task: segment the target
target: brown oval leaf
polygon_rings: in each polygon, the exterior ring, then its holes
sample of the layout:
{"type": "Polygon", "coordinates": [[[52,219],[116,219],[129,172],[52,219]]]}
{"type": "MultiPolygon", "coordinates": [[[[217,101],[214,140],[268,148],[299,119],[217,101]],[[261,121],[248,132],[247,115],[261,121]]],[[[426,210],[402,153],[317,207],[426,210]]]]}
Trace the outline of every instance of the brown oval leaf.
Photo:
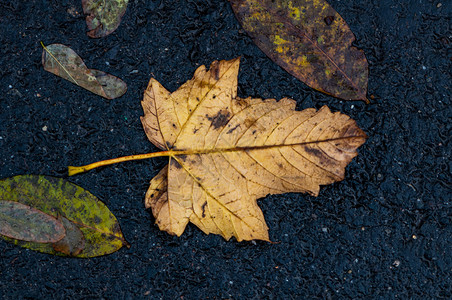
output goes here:
{"type": "Polygon", "coordinates": [[[54,217],[32,207],[17,202],[0,200],[0,234],[8,237],[14,239],[39,243],[53,243],[62,239],[66,233],[63,224],[54,217]]]}
{"type": "Polygon", "coordinates": [[[362,100],[367,101],[368,64],[363,51],[351,45],[355,40],[355,36],[341,16],[324,0],[295,0],[291,1],[281,0],[229,0],[238,20],[260,49],[275,62],[291,74],[311,87],[330,95],[347,100],[362,100]]]}
{"type": "Polygon", "coordinates": [[[127,84],[119,78],[99,70],[92,69],[88,69],[83,61],[73,49],[61,44],[52,44],[47,47],[43,45],[42,62],[45,70],[63,78],[79,86],[107,99],[112,99],[120,97],[127,91],[127,84]]]}
{"type": "Polygon", "coordinates": [[[97,38],[104,37],[116,30],[120,23],[122,18],[126,11],[128,0],[82,0],[82,4],[84,12],[87,16],[86,21],[89,30],[87,33],[88,36],[92,38],[97,38]]]}
{"type": "Polygon", "coordinates": [[[353,120],[341,113],[333,113],[325,106],[319,110],[311,109],[295,111],[296,101],[286,98],[280,100],[243,98],[237,97],[237,78],[239,67],[239,59],[229,61],[213,62],[209,71],[203,66],[197,69],[193,78],[172,94],[153,78],[148,85],[142,103],[144,114],[141,120],[149,140],[157,146],[168,151],[168,164],[151,182],[145,198],[146,207],[151,208],[160,229],[179,236],[190,221],[206,233],[216,233],[228,239],[234,236],[238,241],[257,239],[269,241],[268,228],[256,200],[269,194],[280,194],[290,192],[303,192],[318,196],[320,186],[344,179],[345,167],[357,154],[356,149],[365,142],[366,136],[353,120]]]}

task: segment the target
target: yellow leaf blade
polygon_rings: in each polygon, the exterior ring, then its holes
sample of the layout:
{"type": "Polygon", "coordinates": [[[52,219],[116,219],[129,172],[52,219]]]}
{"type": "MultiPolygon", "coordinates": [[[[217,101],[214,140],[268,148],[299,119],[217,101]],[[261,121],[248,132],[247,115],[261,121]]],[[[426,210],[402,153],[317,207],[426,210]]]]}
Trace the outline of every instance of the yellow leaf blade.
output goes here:
{"type": "MultiPolygon", "coordinates": [[[[153,105],[160,107],[163,115],[177,107],[186,108],[173,103],[189,103],[194,99],[202,99],[185,118],[179,118],[178,128],[169,125],[167,116],[162,118],[158,111],[150,112],[146,108],[149,104],[149,99],[142,100],[145,113],[143,125],[146,131],[149,124],[160,124],[161,136],[170,137],[169,150],[169,164],[166,171],[162,171],[151,182],[151,186],[146,196],[146,206],[151,207],[160,228],[172,234],[181,235],[189,221],[193,223],[206,233],[221,234],[226,240],[234,236],[238,241],[258,239],[268,241],[268,228],[256,200],[269,194],[278,194],[290,192],[303,192],[318,196],[320,186],[343,180],[346,165],[357,155],[356,149],[365,142],[366,136],[348,116],[338,113],[333,113],[325,106],[319,110],[311,109],[295,112],[295,101],[287,98],[277,101],[273,99],[243,99],[236,96],[238,60],[213,63],[214,68],[207,72],[203,66],[199,68],[189,86],[200,86],[201,97],[192,89],[189,94],[177,91],[160,98],[153,92],[153,105]],[[202,82],[208,82],[209,91],[204,91],[202,82]],[[211,76],[217,72],[225,76],[211,76]],[[204,78],[210,73],[208,81],[204,78]]],[[[156,85],[152,82],[151,89],[156,85]]]]}

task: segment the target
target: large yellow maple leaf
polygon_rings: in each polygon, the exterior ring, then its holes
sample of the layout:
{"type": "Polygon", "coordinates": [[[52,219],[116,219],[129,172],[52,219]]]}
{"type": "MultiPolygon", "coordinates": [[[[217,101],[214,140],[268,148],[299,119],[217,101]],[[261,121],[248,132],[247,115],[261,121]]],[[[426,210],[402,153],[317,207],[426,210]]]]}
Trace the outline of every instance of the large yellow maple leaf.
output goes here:
{"type": "Polygon", "coordinates": [[[193,77],[172,94],[153,78],[148,85],[142,103],[144,114],[141,120],[149,141],[164,151],[162,155],[168,156],[168,163],[151,182],[145,198],[146,207],[151,208],[160,229],[179,236],[183,233],[188,222],[192,222],[204,232],[218,234],[227,240],[234,236],[238,241],[258,239],[269,241],[268,228],[256,200],[269,194],[280,194],[290,192],[303,192],[318,196],[320,186],[343,180],[345,167],[357,154],[356,149],[365,142],[366,136],[353,120],[341,113],[333,113],[325,106],[318,110],[312,108],[295,112],[296,101],[286,98],[280,100],[248,98],[244,99],[237,97],[237,79],[239,67],[239,58],[229,61],[212,62],[209,71],[203,65],[197,69],[193,77]]]}

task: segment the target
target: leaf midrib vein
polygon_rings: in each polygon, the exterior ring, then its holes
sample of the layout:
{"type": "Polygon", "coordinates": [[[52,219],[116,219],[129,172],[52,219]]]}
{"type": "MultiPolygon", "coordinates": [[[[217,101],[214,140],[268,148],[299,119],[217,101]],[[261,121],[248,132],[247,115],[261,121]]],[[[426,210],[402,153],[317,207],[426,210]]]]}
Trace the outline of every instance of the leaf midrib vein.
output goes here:
{"type": "Polygon", "coordinates": [[[208,154],[228,152],[236,152],[256,150],[264,150],[273,148],[286,147],[290,147],[306,145],[322,143],[330,142],[334,141],[356,139],[360,139],[360,138],[364,139],[367,137],[364,135],[360,135],[356,136],[350,136],[320,140],[311,141],[303,142],[288,144],[266,145],[254,146],[238,147],[228,148],[193,149],[181,150],[169,150],[166,156],[170,156],[175,157],[182,155],[187,155],[208,154]]]}

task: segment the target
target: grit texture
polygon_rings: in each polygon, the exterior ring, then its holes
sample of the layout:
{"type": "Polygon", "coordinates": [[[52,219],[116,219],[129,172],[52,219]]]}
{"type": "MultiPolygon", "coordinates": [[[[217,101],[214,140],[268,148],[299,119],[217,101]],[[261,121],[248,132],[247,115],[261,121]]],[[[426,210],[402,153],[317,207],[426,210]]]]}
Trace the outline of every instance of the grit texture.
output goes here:
{"type": "Polygon", "coordinates": [[[241,28],[226,0],[130,1],[121,25],[113,34],[101,39],[89,39],[80,0],[0,1],[0,179],[21,174],[43,174],[65,178],[67,165],[80,165],[120,156],[158,151],[145,137],[139,117],[143,115],[140,101],[151,75],[172,92],[192,76],[198,66],[217,60],[241,57],[238,95],[281,99],[286,96],[296,100],[298,109],[326,106],[351,116],[369,137],[347,169],[344,181],[322,188],[318,198],[299,193],[269,196],[258,201],[270,229],[270,239],[276,243],[226,241],[219,236],[204,234],[191,224],[179,239],[158,230],[151,213],[145,210],[143,201],[149,182],[166,163],[164,158],[118,164],[68,178],[100,198],[118,218],[125,236],[132,246],[107,256],[89,259],[62,258],[31,251],[0,241],[0,298],[5,299],[273,299],[450,299],[452,292],[451,107],[452,1],[370,0],[329,1],[350,26],[357,38],[356,45],[365,51],[369,64],[369,95],[372,104],[342,101],[312,90],[279,67],[264,55],[241,28]],[[88,66],[116,75],[128,84],[128,92],[120,99],[106,100],[43,70],[40,42],[67,44],[80,55],[88,66]]]}

